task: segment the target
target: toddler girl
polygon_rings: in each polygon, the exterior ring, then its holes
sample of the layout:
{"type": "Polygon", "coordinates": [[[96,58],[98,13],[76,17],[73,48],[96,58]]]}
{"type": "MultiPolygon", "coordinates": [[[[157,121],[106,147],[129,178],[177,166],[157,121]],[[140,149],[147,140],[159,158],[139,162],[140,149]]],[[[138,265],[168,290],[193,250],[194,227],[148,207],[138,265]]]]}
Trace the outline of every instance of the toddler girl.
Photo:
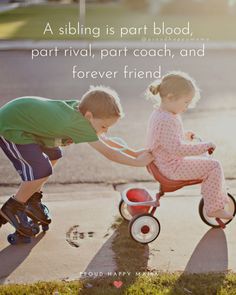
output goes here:
{"type": "Polygon", "coordinates": [[[170,179],[177,180],[193,180],[197,179],[202,180],[201,190],[204,200],[204,204],[208,217],[216,217],[224,219],[230,219],[234,217],[223,208],[228,201],[227,194],[225,190],[224,177],[223,171],[220,163],[216,160],[202,156],[200,156],[210,150],[215,150],[215,145],[211,142],[190,143],[194,136],[194,132],[184,132],[180,114],[186,111],[191,104],[192,107],[200,97],[198,89],[193,79],[186,74],[181,72],[170,72],[159,81],[154,82],[149,88],[146,95],[150,97],[158,102],[158,97],[160,101],[151,115],[149,121],[147,141],[147,146],[155,158],[154,162],[159,169],[161,173],[170,179]]]}

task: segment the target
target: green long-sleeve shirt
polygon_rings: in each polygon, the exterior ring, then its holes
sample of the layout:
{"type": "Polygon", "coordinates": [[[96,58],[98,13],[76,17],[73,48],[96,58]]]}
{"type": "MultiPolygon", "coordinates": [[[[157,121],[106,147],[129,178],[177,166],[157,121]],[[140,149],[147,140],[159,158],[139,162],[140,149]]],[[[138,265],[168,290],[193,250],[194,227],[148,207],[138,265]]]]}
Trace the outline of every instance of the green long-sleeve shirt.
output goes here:
{"type": "Polygon", "coordinates": [[[54,100],[38,97],[20,97],[9,102],[0,108],[0,135],[8,140],[18,144],[24,144],[35,143],[49,147],[54,147],[64,145],[68,140],[72,140],[75,143],[90,142],[99,140],[95,130],[87,119],[79,112],[77,108],[79,104],[79,100],[54,100]]]}

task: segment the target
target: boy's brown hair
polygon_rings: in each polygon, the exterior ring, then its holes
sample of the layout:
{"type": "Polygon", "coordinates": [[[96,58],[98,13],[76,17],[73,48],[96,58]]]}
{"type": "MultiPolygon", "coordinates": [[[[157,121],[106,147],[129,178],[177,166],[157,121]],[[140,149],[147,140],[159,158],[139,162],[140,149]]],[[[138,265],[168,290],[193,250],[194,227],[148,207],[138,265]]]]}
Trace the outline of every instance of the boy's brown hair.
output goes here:
{"type": "Polygon", "coordinates": [[[107,87],[101,86],[90,86],[90,89],[83,95],[79,105],[79,110],[84,116],[86,112],[89,111],[93,114],[94,118],[105,119],[117,117],[122,118],[124,115],[123,111],[118,94],[112,89],[107,87]]]}

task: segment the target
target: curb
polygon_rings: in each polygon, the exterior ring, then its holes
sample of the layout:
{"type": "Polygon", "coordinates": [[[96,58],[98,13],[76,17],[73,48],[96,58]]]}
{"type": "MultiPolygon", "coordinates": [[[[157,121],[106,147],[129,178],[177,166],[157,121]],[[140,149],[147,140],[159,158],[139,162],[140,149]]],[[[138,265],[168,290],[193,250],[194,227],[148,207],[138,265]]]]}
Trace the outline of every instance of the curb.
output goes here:
{"type": "Polygon", "coordinates": [[[19,7],[20,5],[21,7],[20,3],[15,3],[9,4],[5,3],[7,4],[1,4],[0,7],[0,13],[15,9],[19,7]]]}

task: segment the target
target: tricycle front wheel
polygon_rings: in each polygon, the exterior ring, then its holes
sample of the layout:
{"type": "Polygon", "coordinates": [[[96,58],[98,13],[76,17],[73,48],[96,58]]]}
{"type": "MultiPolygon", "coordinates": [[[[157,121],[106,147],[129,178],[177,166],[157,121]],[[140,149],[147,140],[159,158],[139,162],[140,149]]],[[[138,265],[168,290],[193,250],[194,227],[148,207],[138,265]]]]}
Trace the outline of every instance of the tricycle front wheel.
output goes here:
{"type": "Polygon", "coordinates": [[[130,221],[129,226],[129,231],[132,238],[136,241],[143,244],[147,244],[153,241],[157,238],[160,233],[160,228],[161,230],[160,224],[157,218],[156,218],[152,215],[148,213],[144,213],[136,216],[130,221]]]}

